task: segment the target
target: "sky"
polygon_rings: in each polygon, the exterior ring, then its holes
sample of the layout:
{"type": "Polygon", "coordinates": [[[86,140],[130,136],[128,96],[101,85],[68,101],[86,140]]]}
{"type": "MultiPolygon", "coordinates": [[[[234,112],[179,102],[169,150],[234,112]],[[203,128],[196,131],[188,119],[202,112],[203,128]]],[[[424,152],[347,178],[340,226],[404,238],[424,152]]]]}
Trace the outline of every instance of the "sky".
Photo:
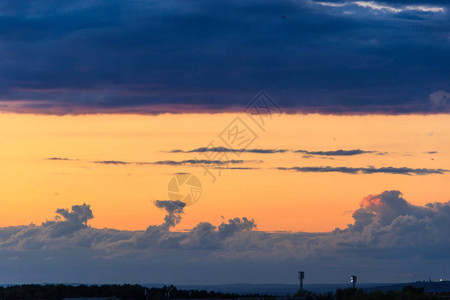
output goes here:
{"type": "Polygon", "coordinates": [[[305,270],[307,283],[346,283],[350,274],[357,274],[360,282],[405,282],[428,279],[449,279],[450,166],[449,5],[445,1],[405,0],[381,1],[126,1],[45,1],[26,2],[4,1],[0,4],[0,149],[0,254],[0,281],[6,283],[38,283],[47,282],[207,284],[224,283],[297,283],[297,271],[305,270]],[[180,183],[180,191],[174,191],[174,182],[180,183]]]}

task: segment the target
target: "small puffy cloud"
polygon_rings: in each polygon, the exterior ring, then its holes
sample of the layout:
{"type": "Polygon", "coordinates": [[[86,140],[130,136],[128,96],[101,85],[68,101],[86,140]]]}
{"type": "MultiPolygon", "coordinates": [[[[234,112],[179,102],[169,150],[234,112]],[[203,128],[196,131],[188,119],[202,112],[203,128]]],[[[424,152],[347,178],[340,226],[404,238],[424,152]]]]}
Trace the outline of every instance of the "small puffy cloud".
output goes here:
{"type": "Polygon", "coordinates": [[[84,204],[82,205],[76,205],[72,206],[72,211],[65,209],[60,208],[56,210],[57,216],[54,221],[48,221],[43,224],[43,226],[48,227],[47,230],[53,237],[64,236],[72,233],[83,228],[87,228],[87,222],[94,217],[91,209],[90,205],[84,204]]]}
{"type": "Polygon", "coordinates": [[[76,205],[72,206],[72,212],[67,209],[57,209],[56,212],[58,214],[64,218],[66,222],[77,223],[78,225],[78,223],[84,226],[87,226],[87,222],[88,220],[93,218],[93,214],[91,208],[90,210],[90,205],[85,204],[81,205],[76,205]]]}
{"type": "Polygon", "coordinates": [[[433,109],[440,110],[448,111],[450,108],[450,93],[449,93],[445,91],[441,90],[430,94],[430,95],[429,99],[431,103],[433,109]]]}
{"type": "Polygon", "coordinates": [[[243,219],[239,218],[229,219],[227,223],[223,222],[217,227],[216,227],[209,223],[205,222],[200,223],[195,227],[192,230],[185,238],[180,241],[180,245],[184,248],[191,249],[227,249],[242,232],[248,232],[256,228],[255,222],[244,217],[243,219]]]}
{"type": "Polygon", "coordinates": [[[172,227],[179,223],[181,219],[181,215],[186,204],[185,203],[181,201],[164,200],[156,200],[154,205],[158,207],[158,208],[163,209],[168,213],[165,218],[165,222],[168,226],[172,227]]]}

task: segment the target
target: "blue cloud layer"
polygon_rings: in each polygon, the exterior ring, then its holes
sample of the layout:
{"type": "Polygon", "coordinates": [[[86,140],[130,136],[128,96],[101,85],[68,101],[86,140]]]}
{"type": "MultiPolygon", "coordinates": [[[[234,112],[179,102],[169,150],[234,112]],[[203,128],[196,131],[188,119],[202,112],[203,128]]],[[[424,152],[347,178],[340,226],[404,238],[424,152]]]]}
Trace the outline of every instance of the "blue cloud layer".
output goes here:
{"type": "Polygon", "coordinates": [[[232,110],[245,106],[260,89],[267,90],[286,111],[333,113],[433,113],[450,111],[449,64],[449,4],[445,1],[400,0],[379,2],[371,1],[320,1],[304,0],[264,1],[162,1],[149,2],[135,1],[45,1],[21,2],[11,0],[0,3],[1,71],[0,91],[1,109],[7,111],[54,113],[125,112],[147,113],[232,110]]]}
{"type": "Polygon", "coordinates": [[[149,226],[146,230],[132,231],[93,228],[86,223],[94,217],[89,205],[74,205],[71,210],[59,208],[56,212],[59,217],[41,224],[0,228],[0,275],[17,282],[141,282],[192,283],[275,282],[293,282],[299,266],[308,272],[310,282],[339,282],[342,277],[346,282],[348,274],[356,272],[365,281],[410,281],[445,275],[445,267],[450,261],[448,228],[450,224],[450,203],[429,203],[423,206],[414,205],[405,200],[399,191],[385,191],[381,194],[365,197],[353,214],[354,222],[345,228],[323,233],[257,231],[255,220],[244,217],[228,219],[218,226],[205,222],[200,222],[192,229],[181,232],[170,230],[180,222],[184,206],[171,201],[155,201],[155,205],[167,213],[162,224],[149,226]]]}

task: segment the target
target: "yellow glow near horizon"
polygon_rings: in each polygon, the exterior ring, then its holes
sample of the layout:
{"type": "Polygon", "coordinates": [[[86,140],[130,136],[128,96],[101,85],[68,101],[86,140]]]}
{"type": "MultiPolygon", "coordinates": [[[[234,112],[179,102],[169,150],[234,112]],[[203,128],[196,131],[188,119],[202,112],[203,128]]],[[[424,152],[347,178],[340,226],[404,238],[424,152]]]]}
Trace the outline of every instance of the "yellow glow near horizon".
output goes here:
{"type": "Polygon", "coordinates": [[[422,205],[429,202],[449,201],[449,174],[418,176],[383,174],[360,175],[333,173],[304,173],[276,170],[275,167],[316,166],[353,167],[382,166],[450,169],[450,119],[448,115],[362,116],[286,115],[269,120],[266,132],[256,130],[259,137],[249,148],[322,150],[357,149],[389,152],[385,155],[367,154],[329,159],[319,157],[304,158],[301,153],[264,154],[244,153],[239,157],[229,155],[230,159],[242,159],[252,161],[242,166],[260,168],[256,170],[223,170],[216,183],[212,183],[199,167],[155,165],[106,165],[92,163],[101,160],[116,160],[132,162],[153,162],[163,160],[186,160],[201,156],[194,153],[170,153],[164,152],[174,149],[190,149],[207,146],[235,118],[237,114],[190,114],[149,116],[135,115],[93,115],[63,116],[0,114],[1,142],[0,161],[1,167],[0,194],[3,209],[0,214],[0,226],[5,226],[38,223],[52,218],[56,209],[83,203],[91,204],[95,218],[89,222],[92,226],[134,230],[145,229],[148,225],[161,223],[164,214],[152,205],[152,201],[167,199],[167,183],[175,172],[189,172],[198,176],[203,183],[203,193],[199,202],[187,208],[178,229],[191,228],[203,220],[218,225],[223,218],[246,217],[255,219],[260,230],[327,231],[351,222],[351,211],[355,210],[364,196],[392,189],[400,190],[408,201],[422,205]],[[50,157],[65,157],[73,160],[49,161],[50,157]],[[438,151],[427,155],[428,151],[438,151]]]}

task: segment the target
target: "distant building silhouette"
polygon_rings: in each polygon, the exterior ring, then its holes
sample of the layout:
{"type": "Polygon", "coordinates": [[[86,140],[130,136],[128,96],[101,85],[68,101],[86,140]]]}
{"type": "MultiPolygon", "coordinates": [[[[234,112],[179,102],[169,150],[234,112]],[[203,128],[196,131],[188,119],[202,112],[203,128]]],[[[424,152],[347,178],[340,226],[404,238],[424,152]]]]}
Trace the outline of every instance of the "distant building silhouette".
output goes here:
{"type": "Polygon", "coordinates": [[[304,287],[303,289],[303,282],[305,275],[306,274],[302,271],[299,271],[299,275],[300,287],[300,291],[303,291],[304,287]]]}

